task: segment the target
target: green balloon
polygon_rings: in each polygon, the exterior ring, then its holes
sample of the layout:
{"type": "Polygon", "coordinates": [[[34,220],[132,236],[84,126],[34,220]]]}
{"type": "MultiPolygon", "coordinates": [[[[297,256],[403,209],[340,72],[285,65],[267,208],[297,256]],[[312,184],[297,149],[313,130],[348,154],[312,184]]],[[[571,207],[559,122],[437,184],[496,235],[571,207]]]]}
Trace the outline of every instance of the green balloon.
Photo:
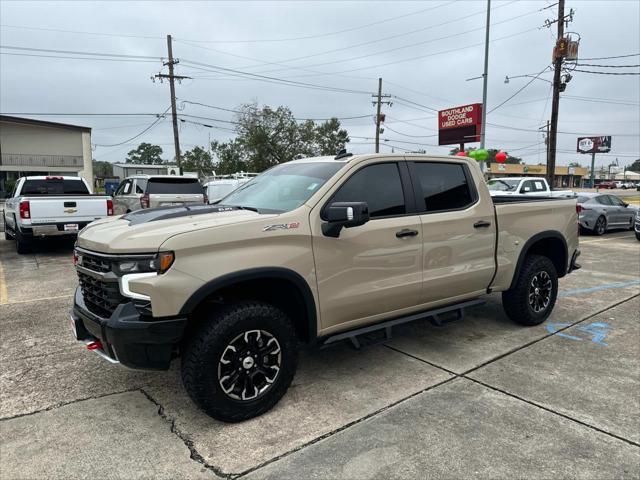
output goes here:
{"type": "Polygon", "coordinates": [[[469,157],[475,159],[477,159],[477,151],[475,150],[471,150],[468,154],[469,157]]]}
{"type": "Polygon", "coordinates": [[[480,149],[476,151],[476,160],[480,161],[484,161],[488,158],[489,154],[487,150],[483,149],[480,149]]]}

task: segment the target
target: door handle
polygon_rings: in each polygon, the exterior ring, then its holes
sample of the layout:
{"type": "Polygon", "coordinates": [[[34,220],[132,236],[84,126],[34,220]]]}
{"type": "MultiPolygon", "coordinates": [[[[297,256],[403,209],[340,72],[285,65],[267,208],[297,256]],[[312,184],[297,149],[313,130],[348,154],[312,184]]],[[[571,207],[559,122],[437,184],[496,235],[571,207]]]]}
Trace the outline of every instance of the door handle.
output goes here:
{"type": "Polygon", "coordinates": [[[419,231],[415,230],[407,229],[403,229],[397,232],[396,233],[396,237],[399,238],[403,238],[417,236],[419,231]]]}
{"type": "Polygon", "coordinates": [[[485,228],[490,226],[491,224],[490,222],[486,221],[479,221],[473,224],[474,228],[485,228]]]}

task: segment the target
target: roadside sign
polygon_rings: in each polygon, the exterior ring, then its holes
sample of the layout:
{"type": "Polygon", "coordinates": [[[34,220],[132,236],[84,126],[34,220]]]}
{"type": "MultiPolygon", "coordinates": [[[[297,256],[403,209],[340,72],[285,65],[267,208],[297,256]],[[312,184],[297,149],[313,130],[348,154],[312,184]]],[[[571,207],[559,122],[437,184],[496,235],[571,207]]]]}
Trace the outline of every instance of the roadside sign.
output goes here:
{"type": "Polygon", "coordinates": [[[480,141],[482,116],[482,104],[476,103],[452,108],[440,111],[438,113],[439,145],[462,144],[480,141]]]}
{"type": "Polygon", "coordinates": [[[596,136],[592,137],[579,137],[577,140],[577,153],[605,153],[611,151],[611,136],[596,136]]]}

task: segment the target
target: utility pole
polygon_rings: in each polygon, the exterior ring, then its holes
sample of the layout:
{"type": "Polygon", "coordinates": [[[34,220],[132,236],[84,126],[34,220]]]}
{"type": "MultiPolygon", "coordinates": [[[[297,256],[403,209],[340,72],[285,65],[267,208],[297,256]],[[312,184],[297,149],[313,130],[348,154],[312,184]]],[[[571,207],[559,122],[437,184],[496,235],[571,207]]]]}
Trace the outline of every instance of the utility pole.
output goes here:
{"type": "Polygon", "coordinates": [[[169,74],[157,74],[153,77],[159,78],[161,82],[166,78],[169,80],[171,101],[172,118],[174,139],[175,157],[179,172],[182,174],[181,156],[179,140],[178,124],[175,89],[175,81],[180,82],[191,77],[174,75],[174,65],[180,62],[178,59],[174,59],[172,48],[172,39],[171,35],[167,35],[168,61],[163,63],[163,65],[168,66],[169,74]]]}
{"type": "Polygon", "coordinates": [[[382,104],[386,104],[392,107],[392,102],[388,100],[383,101],[383,99],[392,97],[389,95],[382,94],[382,78],[378,78],[378,91],[377,95],[373,95],[371,96],[377,99],[371,103],[377,107],[375,122],[376,127],[375,138],[375,153],[379,153],[379,142],[381,130],[381,125],[384,121],[384,116],[381,112],[382,104]]]}
{"type": "MultiPolygon", "coordinates": [[[[489,41],[490,35],[490,20],[491,0],[487,0],[486,26],[485,37],[485,53],[484,60],[483,83],[482,119],[480,143],[480,149],[484,149],[485,147],[487,103],[488,72],[489,41]]],[[[481,170],[484,170],[484,162],[480,162],[481,170]]]]}
{"type": "Polygon", "coordinates": [[[564,36],[565,16],[564,12],[565,0],[558,0],[557,35],[557,42],[554,51],[554,69],[553,90],[551,120],[551,128],[549,136],[549,153],[547,163],[547,180],[551,189],[554,185],[555,170],[556,160],[557,130],[558,121],[560,92],[561,90],[561,73],[563,61],[563,56],[559,48],[560,42],[564,42],[564,36]]]}
{"type": "Polygon", "coordinates": [[[595,188],[595,152],[592,152],[591,157],[591,165],[590,184],[590,188],[595,188]]]}

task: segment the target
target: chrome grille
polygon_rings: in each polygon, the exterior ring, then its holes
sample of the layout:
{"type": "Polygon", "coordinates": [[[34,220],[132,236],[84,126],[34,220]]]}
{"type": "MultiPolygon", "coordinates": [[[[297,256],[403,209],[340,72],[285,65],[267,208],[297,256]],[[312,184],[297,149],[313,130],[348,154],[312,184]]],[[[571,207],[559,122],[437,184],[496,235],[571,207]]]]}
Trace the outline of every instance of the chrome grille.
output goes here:
{"type": "Polygon", "coordinates": [[[85,268],[96,272],[105,273],[110,272],[112,268],[111,263],[108,259],[86,253],[82,252],[78,252],[82,257],[81,266],[85,268]]]}

